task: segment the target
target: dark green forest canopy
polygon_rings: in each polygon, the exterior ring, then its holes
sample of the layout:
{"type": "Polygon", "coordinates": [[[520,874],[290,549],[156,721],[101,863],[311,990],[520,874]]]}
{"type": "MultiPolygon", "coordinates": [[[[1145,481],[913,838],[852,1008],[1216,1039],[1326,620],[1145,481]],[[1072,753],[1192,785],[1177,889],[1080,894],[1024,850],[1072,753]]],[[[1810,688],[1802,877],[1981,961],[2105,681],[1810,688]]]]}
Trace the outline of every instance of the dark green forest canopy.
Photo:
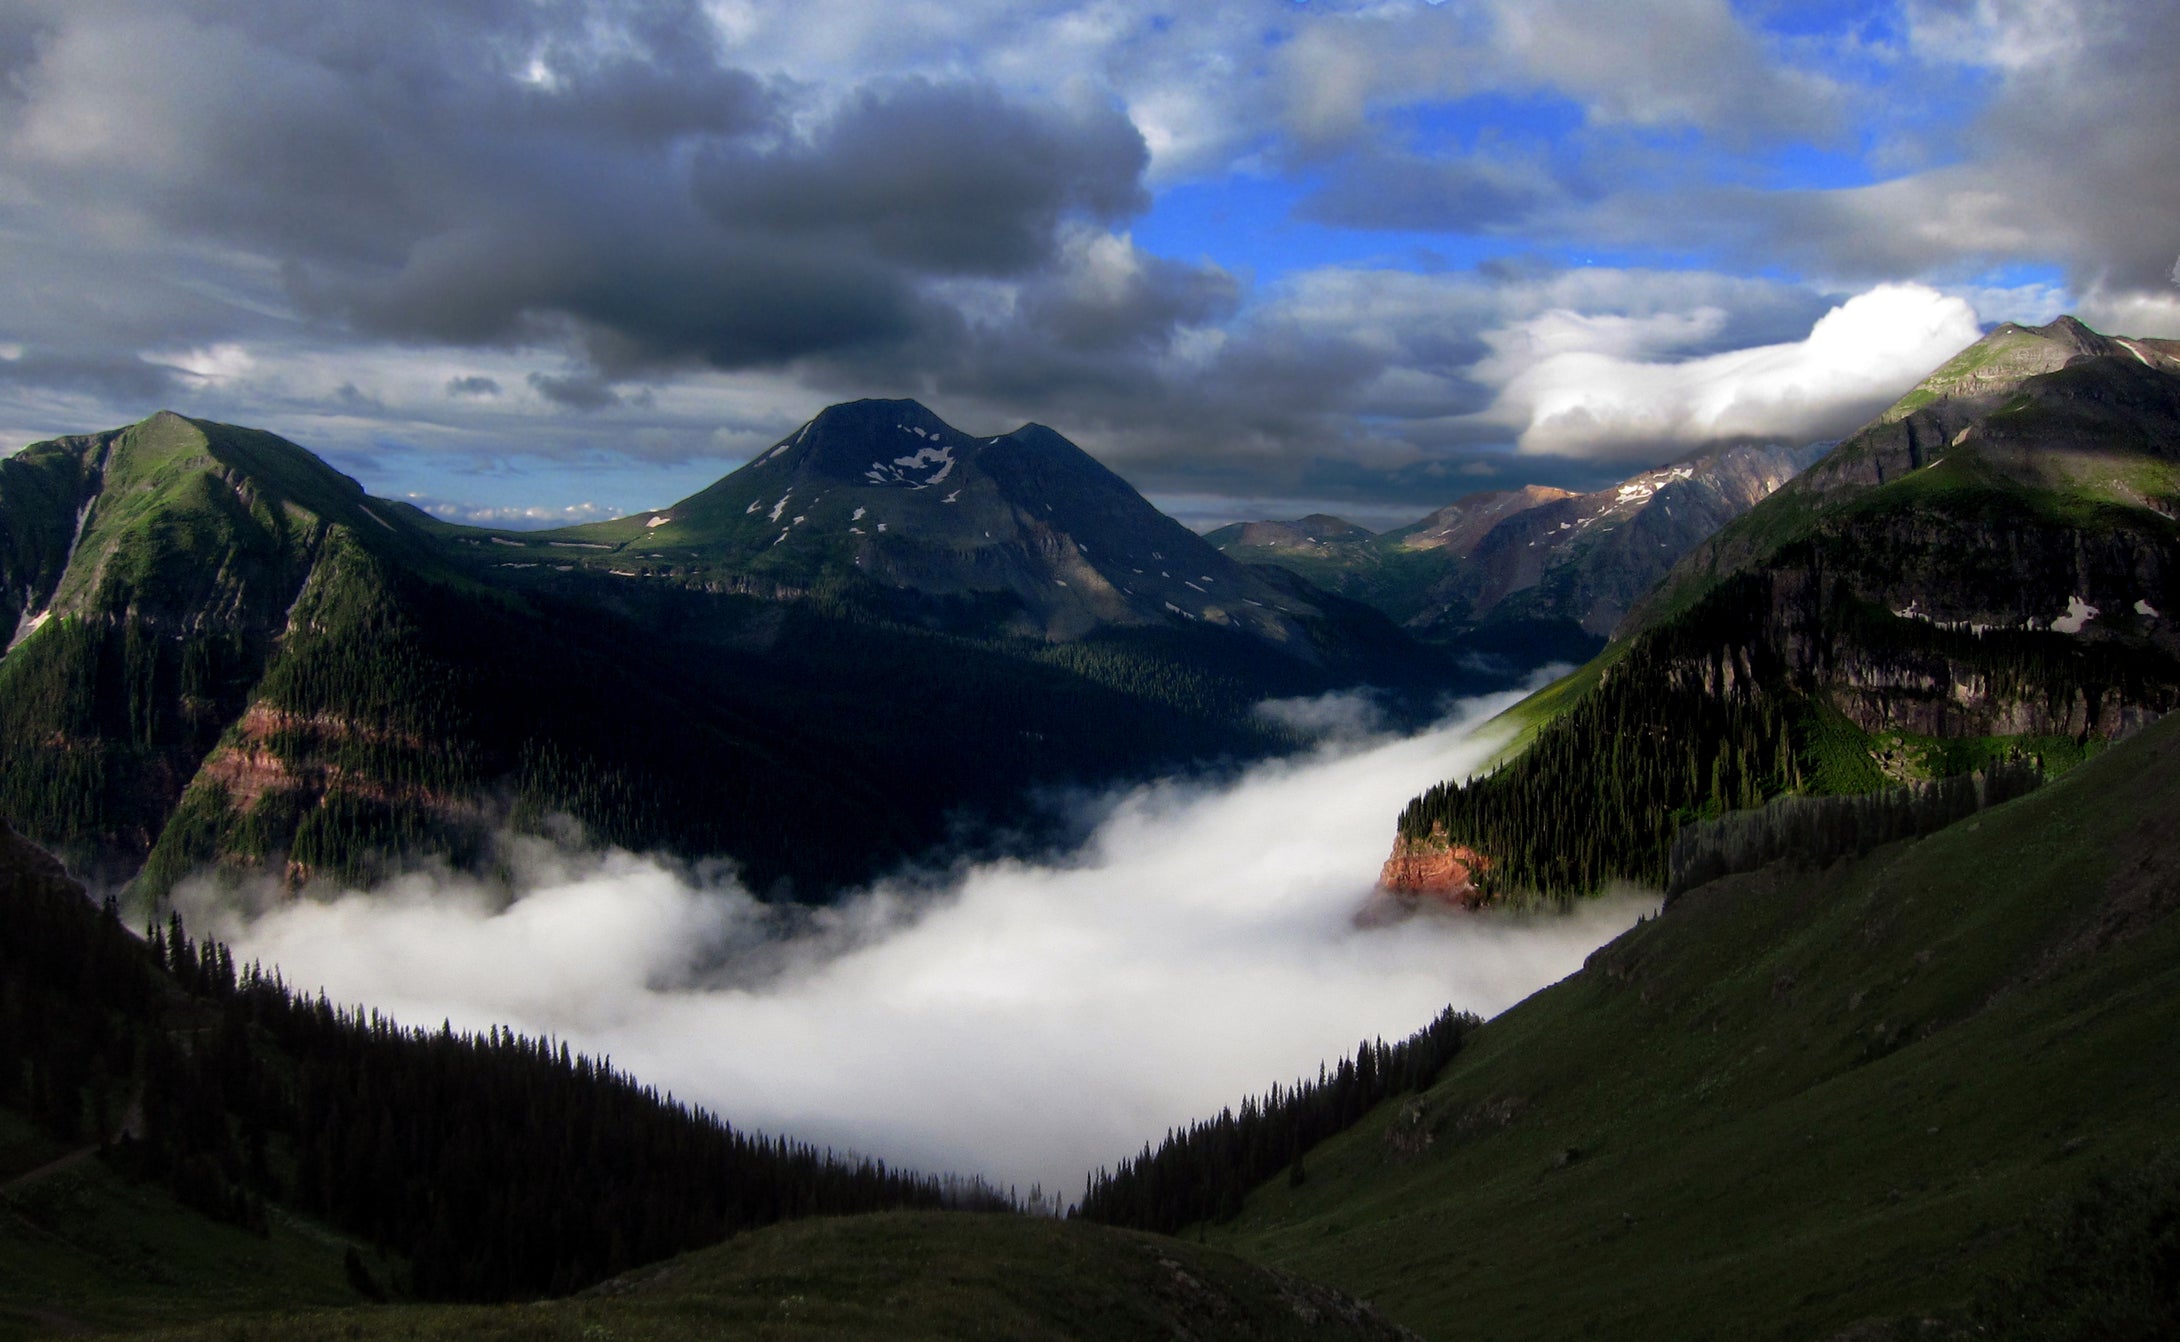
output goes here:
{"type": "Polygon", "coordinates": [[[490,1300],[568,1292],[631,1267],[783,1219],[901,1207],[1005,1207],[978,1184],[943,1181],[736,1128],[563,1045],[494,1028],[481,1033],[403,1027],[375,1012],[302,995],[255,964],[238,966],[224,945],[189,939],[177,916],[139,939],[34,848],[0,830],[0,1109],[19,1111],[61,1147],[95,1146],[117,1171],[161,1187],[208,1218],[264,1232],[268,1214],[282,1208],[342,1230],[402,1267],[398,1290],[424,1298],[490,1300]]]}

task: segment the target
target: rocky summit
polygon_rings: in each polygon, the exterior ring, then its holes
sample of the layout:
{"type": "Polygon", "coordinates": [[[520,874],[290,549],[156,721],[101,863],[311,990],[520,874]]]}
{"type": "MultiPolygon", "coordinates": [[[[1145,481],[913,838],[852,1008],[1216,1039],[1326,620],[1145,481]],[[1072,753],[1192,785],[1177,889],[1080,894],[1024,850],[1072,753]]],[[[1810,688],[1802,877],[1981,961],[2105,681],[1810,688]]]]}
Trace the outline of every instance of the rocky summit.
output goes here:
{"type": "Polygon", "coordinates": [[[1333,516],[1317,515],[1292,522],[1253,522],[1221,528],[1206,538],[1236,559],[1287,566],[1318,585],[1376,607],[1417,637],[1461,650],[1527,664],[1550,658],[1582,660],[1593,654],[1636,602],[1692,548],[1777,489],[1830,446],[1740,443],[1709,448],[1586,494],[1537,485],[1467,495],[1408,525],[1378,535],[1333,516]]]}
{"type": "Polygon", "coordinates": [[[851,576],[896,592],[988,602],[1011,633],[1064,642],[1109,628],[1209,628],[1239,632],[1288,656],[1317,664],[1329,656],[1318,635],[1328,604],[1285,581],[1250,571],[1162,513],[1119,477],[1057,432],[1034,423],[994,437],[966,434],[912,400],[866,400],[830,407],[711,487],[662,511],[593,526],[498,539],[529,548],[561,549],[566,561],[639,578],[690,566],[720,566],[750,579],[794,587],[851,576]]]}

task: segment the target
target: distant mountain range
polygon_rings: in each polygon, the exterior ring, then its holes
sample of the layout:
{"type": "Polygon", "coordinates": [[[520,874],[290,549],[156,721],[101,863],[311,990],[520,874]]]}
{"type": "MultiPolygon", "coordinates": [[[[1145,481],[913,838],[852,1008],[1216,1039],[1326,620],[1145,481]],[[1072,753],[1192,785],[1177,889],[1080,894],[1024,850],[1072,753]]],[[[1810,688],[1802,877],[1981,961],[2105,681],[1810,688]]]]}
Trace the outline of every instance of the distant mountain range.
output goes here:
{"type": "Polygon", "coordinates": [[[1235,559],[1284,565],[1318,585],[1376,607],[1421,639],[1517,666],[1556,658],[1582,661],[1595,654],[1632,606],[1697,544],[1777,489],[1830,445],[1737,444],[1709,448],[1588,495],[1537,485],[1469,495],[1411,524],[1379,534],[1322,513],[1292,522],[1250,522],[1221,528],[1205,538],[1235,559]]]}
{"type": "Polygon", "coordinates": [[[1792,792],[1854,792],[2025,757],[2057,772],[2180,704],[2180,341],[2107,338],[2067,317],[2043,327],[1999,326],[1809,468],[1692,549],[1659,587],[1636,604],[1604,655],[1512,714],[1534,742],[1489,779],[1437,787],[1406,809],[1389,876],[1491,898],[1495,890],[1585,891],[1618,877],[1663,885],[1665,847],[1680,822],[1792,792]]]}
{"type": "Polygon", "coordinates": [[[0,467],[0,810],[102,882],[137,878],[154,894],[191,870],[366,881],[413,857],[490,870],[497,831],[568,813],[600,841],[735,858],[754,887],[814,894],[869,877],[979,823],[1033,825],[1024,797],[1038,782],[1095,783],[1292,744],[1250,710],[1262,698],[1368,684],[1429,699],[1463,676],[1369,608],[1223,556],[1048,428],[975,439],[905,400],[834,406],[707,490],[661,512],[546,533],[458,528],[366,492],[303,449],[267,433],[161,414],[123,430],[34,444],[0,467]]]}

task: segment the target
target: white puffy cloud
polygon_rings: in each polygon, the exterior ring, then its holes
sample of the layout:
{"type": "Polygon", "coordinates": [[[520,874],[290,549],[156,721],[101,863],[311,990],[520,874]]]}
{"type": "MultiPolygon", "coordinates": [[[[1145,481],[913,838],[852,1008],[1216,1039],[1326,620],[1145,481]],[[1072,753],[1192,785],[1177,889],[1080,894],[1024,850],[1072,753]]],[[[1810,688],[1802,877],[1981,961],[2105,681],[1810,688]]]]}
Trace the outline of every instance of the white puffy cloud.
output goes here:
{"type": "Polygon", "coordinates": [[[1655,455],[1660,446],[1746,436],[1808,441],[1844,431],[1865,420],[1981,334],[1976,313],[1967,302],[1919,284],[1879,285],[1840,304],[1817,321],[1805,339],[1674,361],[1645,360],[1639,351],[1648,342],[1678,338],[1685,323],[1600,322],[1568,314],[1551,314],[1493,333],[1495,356],[1486,366],[1506,379],[1486,418],[1516,429],[1521,452],[1608,456],[1655,455]]]}

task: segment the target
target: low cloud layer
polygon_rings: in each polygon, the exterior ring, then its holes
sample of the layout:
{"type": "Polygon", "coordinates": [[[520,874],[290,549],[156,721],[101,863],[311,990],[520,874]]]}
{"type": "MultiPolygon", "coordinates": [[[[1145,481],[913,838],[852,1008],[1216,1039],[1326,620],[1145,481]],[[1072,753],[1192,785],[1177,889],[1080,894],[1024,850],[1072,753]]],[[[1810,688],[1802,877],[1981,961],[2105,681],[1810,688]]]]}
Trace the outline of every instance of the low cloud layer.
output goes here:
{"type": "MultiPolygon", "coordinates": [[[[513,901],[471,883],[417,876],[378,892],[273,904],[249,917],[199,885],[180,896],[192,918],[230,938],[241,956],[280,964],[290,980],[427,1025],[500,1023],[559,1035],[731,1120],[912,1164],[1071,1192],[1090,1168],[1125,1157],[1166,1130],[1349,1053],[1363,1037],[1405,1037],[1447,1003],[1490,1015],[1577,968],[1586,953],[1633,921],[1644,900],[1599,901],[1568,917],[1419,916],[1388,926],[1357,928],[1399,806],[1424,785],[1478,768],[1492,745],[1475,727],[1494,701],[1408,739],[1337,737],[1312,755],[1257,767],[1231,783],[1160,782],[1100,799],[1094,831],[1078,851],[1051,863],[1001,861],[879,886],[827,911],[774,910],[757,903],[721,872],[694,872],[635,855],[520,843],[513,901]]],[[[1366,718],[1321,706],[1307,716],[1345,734],[1366,718]]]]}

